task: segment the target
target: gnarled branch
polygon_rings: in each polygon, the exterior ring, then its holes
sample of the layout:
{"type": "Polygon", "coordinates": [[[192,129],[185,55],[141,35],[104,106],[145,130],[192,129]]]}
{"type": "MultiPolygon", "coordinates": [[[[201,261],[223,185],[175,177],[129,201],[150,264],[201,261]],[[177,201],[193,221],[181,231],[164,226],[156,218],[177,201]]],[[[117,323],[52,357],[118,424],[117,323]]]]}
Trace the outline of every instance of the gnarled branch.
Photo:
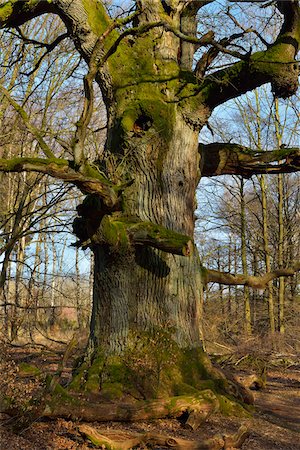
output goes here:
{"type": "Polygon", "coordinates": [[[228,272],[223,272],[215,270],[209,269],[204,269],[204,276],[206,283],[213,282],[226,285],[241,285],[248,286],[255,289],[265,289],[270,281],[280,277],[284,277],[293,276],[295,273],[300,271],[300,262],[297,262],[293,267],[287,268],[278,269],[260,276],[255,276],[240,274],[232,274],[228,272]]]}
{"type": "Polygon", "coordinates": [[[159,448],[163,447],[172,448],[178,450],[219,450],[223,449],[227,450],[240,448],[249,435],[249,431],[246,427],[242,426],[236,434],[227,436],[216,435],[208,439],[200,438],[196,440],[192,439],[191,440],[163,434],[150,432],[140,433],[125,432],[122,430],[97,430],[88,425],[79,425],[78,429],[81,434],[93,443],[93,446],[109,448],[112,450],[128,450],[135,447],[141,448],[152,447],[159,448]]]}
{"type": "MultiPolygon", "coordinates": [[[[83,245],[87,245],[88,238],[92,244],[106,244],[114,248],[114,251],[125,251],[131,246],[143,245],[159,249],[166,252],[183,256],[189,256],[193,253],[194,245],[192,239],[188,236],[184,235],[151,222],[143,222],[133,218],[122,217],[118,213],[114,215],[105,215],[102,219],[100,224],[91,222],[91,221],[79,218],[75,220],[73,225],[75,233],[78,234],[77,229],[80,230],[83,241],[83,245]],[[81,232],[86,227],[86,234],[81,232]]],[[[82,245],[81,240],[77,245],[82,245]]]]}
{"type": "Polygon", "coordinates": [[[88,194],[95,193],[100,196],[108,207],[112,207],[117,203],[118,199],[117,193],[118,189],[114,186],[97,171],[87,164],[83,167],[81,172],[76,172],[72,166],[72,162],[64,159],[54,158],[47,159],[30,157],[17,157],[11,160],[5,159],[0,159],[0,172],[38,172],[49,175],[60,180],[71,183],[78,187],[83,193],[88,194]]]}
{"type": "Polygon", "coordinates": [[[270,151],[259,151],[233,143],[212,143],[207,145],[203,144],[199,144],[199,152],[201,156],[200,168],[203,177],[210,177],[229,174],[232,175],[240,175],[247,178],[257,174],[267,174],[290,173],[296,172],[300,170],[300,148],[282,148],[270,151]]]}
{"type": "Polygon", "coordinates": [[[201,90],[202,98],[206,103],[210,110],[232,98],[237,97],[246,92],[271,81],[273,93],[278,97],[286,98],[294,94],[298,87],[299,65],[295,58],[299,49],[300,43],[300,7],[298,1],[290,0],[283,2],[277,2],[278,9],[284,16],[284,21],[280,32],[276,40],[267,50],[254,53],[245,61],[240,61],[225,69],[217,71],[205,77],[201,90]]]}

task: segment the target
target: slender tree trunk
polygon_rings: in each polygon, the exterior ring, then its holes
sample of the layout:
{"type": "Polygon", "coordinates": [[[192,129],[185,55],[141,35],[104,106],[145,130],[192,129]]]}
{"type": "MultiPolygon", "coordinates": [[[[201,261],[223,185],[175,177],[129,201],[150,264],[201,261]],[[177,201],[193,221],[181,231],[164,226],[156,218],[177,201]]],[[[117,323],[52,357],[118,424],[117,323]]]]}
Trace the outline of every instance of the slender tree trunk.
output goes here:
{"type": "MultiPolygon", "coordinates": [[[[223,288],[222,284],[219,284],[219,297],[220,305],[223,317],[224,317],[225,320],[225,308],[223,294],[223,288]]],[[[219,271],[222,271],[221,262],[221,256],[220,247],[218,247],[217,254],[217,267],[219,271]]]]}
{"type": "MultiPolygon", "coordinates": [[[[278,198],[278,205],[277,209],[278,219],[278,261],[278,267],[282,268],[284,264],[284,217],[283,219],[284,204],[283,174],[278,174],[277,182],[278,198]]],[[[285,304],[285,281],[284,277],[279,277],[279,307],[278,322],[279,332],[284,335],[285,331],[285,322],[284,324],[285,316],[284,310],[285,304]]],[[[279,148],[282,144],[282,136],[280,127],[280,123],[279,106],[278,99],[275,99],[275,119],[276,137],[279,148]]]]}
{"type": "MultiPolygon", "coordinates": [[[[257,299],[258,301],[256,289],[252,293],[251,297],[252,303],[252,324],[254,331],[257,324],[257,316],[259,316],[260,311],[261,310],[259,309],[257,299]]],[[[254,248],[252,264],[252,269],[254,276],[256,276],[258,272],[258,267],[257,254],[255,249],[254,248]]]]}
{"type": "MultiPolygon", "coordinates": [[[[279,231],[278,254],[278,267],[282,269],[284,262],[284,232],[283,209],[283,175],[279,173],[278,178],[278,223],[279,231]]],[[[281,334],[285,334],[285,315],[284,311],[285,305],[285,281],[284,277],[280,277],[279,280],[279,330],[281,334]]]]}
{"type": "MultiPolygon", "coordinates": [[[[232,303],[232,291],[231,286],[228,286],[228,291],[227,300],[228,298],[227,305],[227,313],[229,318],[232,317],[233,310],[232,303]]],[[[232,239],[230,235],[230,238],[228,250],[228,272],[231,272],[232,270],[232,239]]]]}
{"type": "Polygon", "coordinates": [[[10,280],[10,256],[12,252],[12,247],[5,252],[1,270],[0,279],[0,290],[1,290],[4,302],[4,316],[5,332],[8,337],[9,334],[9,329],[11,313],[11,308],[6,304],[9,302],[11,285],[10,280]]]}
{"type": "MultiPolygon", "coordinates": [[[[269,245],[268,219],[267,201],[266,184],[265,175],[260,175],[259,179],[261,191],[263,223],[263,244],[264,248],[265,262],[266,272],[271,272],[271,259],[269,245]]],[[[269,318],[270,330],[273,335],[275,332],[275,315],[274,310],[273,287],[273,283],[271,280],[268,284],[268,302],[269,318]]]]}
{"type": "Polygon", "coordinates": [[[81,280],[79,264],[79,252],[78,248],[76,248],[75,261],[75,285],[76,283],[75,292],[76,304],[77,316],[78,326],[80,330],[83,330],[85,325],[84,322],[84,314],[82,310],[82,309],[85,305],[83,303],[83,299],[81,285],[81,280]]]}
{"type": "Polygon", "coordinates": [[[13,319],[11,325],[11,339],[14,340],[17,338],[19,329],[22,321],[23,321],[23,311],[22,313],[19,306],[22,306],[22,279],[25,257],[25,239],[24,237],[19,240],[16,250],[16,262],[15,285],[15,298],[13,310],[13,319]]]}
{"type": "MultiPolygon", "coordinates": [[[[246,226],[246,207],[245,200],[244,181],[241,177],[240,182],[240,211],[241,225],[240,223],[241,243],[242,265],[243,274],[248,275],[247,256],[247,249],[246,226]]],[[[251,311],[250,298],[249,287],[245,285],[244,290],[244,307],[245,327],[245,331],[247,335],[251,335],[252,331],[251,318],[251,311]]]]}
{"type": "MultiPolygon", "coordinates": [[[[261,175],[259,178],[261,193],[262,220],[263,232],[263,243],[265,260],[265,264],[266,272],[271,272],[271,261],[269,243],[268,217],[267,194],[267,186],[266,179],[265,175],[261,175]]],[[[274,311],[273,288],[273,283],[269,281],[268,286],[268,304],[269,316],[270,330],[272,334],[275,332],[275,315],[274,311]]],[[[257,113],[257,146],[259,150],[262,150],[261,135],[261,116],[260,103],[258,93],[256,89],[255,93],[257,113]]]]}
{"type": "Polygon", "coordinates": [[[33,280],[31,287],[31,296],[33,300],[34,309],[33,314],[33,328],[35,328],[37,324],[38,318],[38,306],[40,305],[38,291],[39,293],[42,282],[41,277],[41,260],[42,262],[41,253],[41,237],[40,233],[38,233],[35,247],[34,268],[32,276],[33,280]]]}
{"type": "Polygon", "coordinates": [[[57,264],[57,254],[54,237],[52,235],[51,239],[52,249],[52,269],[51,280],[50,301],[51,310],[50,325],[50,331],[54,333],[55,331],[55,325],[57,317],[56,315],[56,311],[57,283],[57,274],[56,270],[57,264]]]}
{"type": "MultiPolygon", "coordinates": [[[[237,245],[235,242],[234,249],[234,273],[239,273],[239,266],[238,261],[239,253],[237,245]]],[[[235,319],[238,320],[239,318],[239,290],[237,287],[235,290],[235,319]]]]}

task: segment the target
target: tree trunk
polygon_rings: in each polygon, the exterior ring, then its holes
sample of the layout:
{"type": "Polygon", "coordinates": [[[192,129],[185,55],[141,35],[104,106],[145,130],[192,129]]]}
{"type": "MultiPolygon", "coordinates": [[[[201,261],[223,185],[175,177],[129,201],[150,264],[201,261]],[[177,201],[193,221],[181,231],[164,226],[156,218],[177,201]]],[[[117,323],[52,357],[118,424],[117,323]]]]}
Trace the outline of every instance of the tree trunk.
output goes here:
{"type": "MultiPolygon", "coordinates": [[[[284,201],[283,182],[283,174],[278,174],[277,182],[278,196],[278,204],[277,208],[278,220],[278,266],[280,269],[283,267],[284,259],[284,230],[283,205],[284,201]]],[[[285,322],[284,324],[285,315],[284,311],[285,307],[285,281],[284,277],[280,277],[279,280],[278,305],[278,327],[281,334],[285,334],[285,322]]],[[[280,120],[279,106],[278,99],[275,99],[275,122],[276,138],[279,146],[283,145],[282,144],[282,134],[280,120]]]]}
{"type": "MultiPolygon", "coordinates": [[[[103,378],[106,386],[109,379],[112,385],[120,381],[119,375],[115,378],[107,362],[100,361],[99,357],[117,357],[126,362],[126,371],[139,366],[134,378],[136,384],[142,383],[137,396],[141,394],[141,398],[151,398],[166,392],[170,395],[188,392],[177,387],[188,384],[200,389],[199,381],[210,365],[203,355],[201,334],[202,289],[200,260],[195,245],[189,257],[160,250],[150,245],[129,243],[111,229],[110,242],[102,238],[101,230],[106,219],[100,219],[106,213],[99,206],[99,218],[96,213],[97,208],[88,197],[78,210],[83,220],[87,218],[94,257],[94,286],[90,338],[85,361],[74,378],[72,386],[77,388],[77,382],[83,376],[81,370],[87,363],[89,368],[85,390],[103,390],[103,378]],[[170,368],[175,369],[177,378],[176,387],[166,386],[175,375],[163,376],[170,368]],[[193,373],[182,377],[182,370],[187,364],[187,357],[193,373]],[[130,368],[128,353],[134,348],[135,356],[130,368]],[[143,347],[142,354],[136,350],[143,347]],[[103,376],[104,365],[107,372],[103,376]],[[176,357],[173,351],[176,346],[176,357]]],[[[118,129],[115,122],[108,134],[108,143],[106,149],[115,168],[120,167],[122,175],[134,173],[134,181],[123,193],[122,212],[112,212],[107,216],[116,220],[136,220],[163,226],[171,236],[184,235],[193,239],[194,227],[195,191],[200,177],[198,165],[198,131],[184,120],[173,104],[168,124],[170,135],[159,134],[152,124],[151,108],[147,112],[141,108],[130,113],[136,118],[131,124],[130,133],[118,129]],[[121,136],[117,144],[115,136],[121,136]]]]}
{"type": "MultiPolygon", "coordinates": [[[[259,181],[261,189],[262,202],[263,236],[264,256],[265,262],[266,272],[271,272],[271,259],[269,245],[268,217],[267,199],[266,186],[266,182],[265,177],[266,176],[262,175],[259,177],[259,181]]],[[[275,315],[274,311],[273,288],[273,284],[271,280],[268,284],[268,299],[269,321],[271,334],[275,334],[275,315]]]]}
{"type": "MultiPolygon", "coordinates": [[[[246,207],[245,200],[244,181],[241,177],[239,186],[240,192],[240,202],[241,200],[240,209],[240,218],[241,222],[240,226],[241,242],[241,248],[242,264],[243,274],[247,276],[248,275],[247,258],[246,228],[246,207]]],[[[247,335],[251,335],[252,333],[251,314],[250,295],[248,286],[244,286],[244,311],[245,327],[245,331],[247,335]]]]}
{"type": "MultiPolygon", "coordinates": [[[[94,281],[94,300],[91,325],[91,339],[94,346],[103,345],[112,351],[119,353],[124,349],[131,331],[137,332],[153,330],[157,328],[172,329],[175,340],[182,347],[200,347],[201,288],[201,266],[195,247],[193,254],[187,257],[172,254],[150,247],[138,245],[123,252],[115,252],[103,245],[95,245],[93,249],[95,258],[94,281]]],[[[171,230],[193,237],[194,228],[195,190],[199,177],[197,166],[193,162],[197,157],[197,133],[178,115],[174,124],[174,133],[167,148],[161,149],[156,137],[140,136],[130,140],[130,163],[135,166],[135,181],[125,194],[124,214],[137,217],[141,220],[159,224],[171,230]]]]}

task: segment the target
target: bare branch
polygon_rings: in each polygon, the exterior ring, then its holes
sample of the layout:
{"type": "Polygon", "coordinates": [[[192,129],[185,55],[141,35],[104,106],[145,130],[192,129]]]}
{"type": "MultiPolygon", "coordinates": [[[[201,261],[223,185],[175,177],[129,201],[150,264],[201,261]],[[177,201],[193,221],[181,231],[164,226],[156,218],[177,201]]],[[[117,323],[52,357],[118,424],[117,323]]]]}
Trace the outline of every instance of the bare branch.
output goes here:
{"type": "Polygon", "coordinates": [[[95,193],[99,195],[107,206],[110,207],[114,206],[118,200],[117,192],[122,188],[120,187],[115,187],[96,170],[87,164],[82,169],[81,173],[74,171],[74,164],[68,160],[55,158],[46,159],[40,158],[20,157],[10,160],[4,159],[0,159],[0,171],[5,172],[38,172],[46,174],[63,181],[68,182],[78,187],[85,194],[95,193]]]}
{"type": "Polygon", "coordinates": [[[102,205],[97,199],[97,217],[91,221],[89,217],[84,217],[84,211],[80,208],[77,210],[81,217],[76,218],[73,223],[73,231],[79,239],[73,246],[78,247],[87,248],[96,244],[107,245],[112,248],[114,252],[123,252],[134,246],[147,246],[159,249],[168,253],[184,256],[192,256],[194,249],[194,244],[190,237],[166,228],[163,226],[150,222],[143,222],[136,218],[122,217],[119,212],[111,215],[106,215],[102,205]]]}
{"type": "Polygon", "coordinates": [[[199,144],[199,152],[201,156],[200,168],[203,177],[210,177],[229,174],[232,175],[240,175],[247,178],[257,174],[267,174],[290,173],[300,171],[300,148],[283,148],[270,151],[259,151],[236,144],[232,143],[214,143],[206,145],[199,144]]]}
{"type": "Polygon", "coordinates": [[[240,61],[225,69],[217,71],[207,76],[204,80],[201,91],[202,97],[210,109],[242,94],[266,83],[271,82],[273,92],[276,97],[286,98],[296,93],[298,87],[299,63],[295,58],[299,49],[300,41],[300,7],[298,1],[290,0],[283,2],[278,2],[280,11],[284,14],[284,20],[282,28],[276,40],[267,50],[254,53],[245,61],[240,61]]]}
{"type": "Polygon", "coordinates": [[[0,86],[0,90],[23,120],[24,123],[29,132],[35,137],[39,144],[43,152],[47,158],[55,158],[54,154],[48,145],[43,139],[43,135],[31,122],[28,115],[24,109],[18,104],[10,94],[8,90],[1,85],[0,86]]]}
{"type": "MultiPolygon", "coordinates": [[[[226,14],[232,20],[234,24],[238,27],[244,32],[247,31],[230,12],[230,8],[228,7],[226,14]]],[[[248,30],[256,35],[267,48],[268,48],[270,44],[265,40],[257,30],[251,27],[248,30]]]]}
{"type": "MultiPolygon", "coordinates": [[[[38,60],[31,71],[27,72],[28,73],[21,72],[19,73],[29,76],[33,74],[40,66],[40,65],[46,56],[54,50],[62,41],[68,37],[69,37],[69,33],[64,33],[56,38],[51,44],[41,43],[40,44],[40,45],[45,47],[47,51],[43,53],[38,60]]],[[[33,41],[28,39],[27,41],[33,43],[35,42],[33,41]]]]}
{"type": "Polygon", "coordinates": [[[226,285],[241,285],[248,286],[254,289],[265,289],[270,281],[277,278],[282,277],[286,277],[293,276],[295,273],[300,271],[300,262],[297,262],[293,267],[287,268],[278,269],[260,276],[255,276],[239,274],[232,274],[228,272],[221,272],[216,270],[208,269],[204,269],[205,275],[205,279],[206,283],[213,282],[226,285]]]}

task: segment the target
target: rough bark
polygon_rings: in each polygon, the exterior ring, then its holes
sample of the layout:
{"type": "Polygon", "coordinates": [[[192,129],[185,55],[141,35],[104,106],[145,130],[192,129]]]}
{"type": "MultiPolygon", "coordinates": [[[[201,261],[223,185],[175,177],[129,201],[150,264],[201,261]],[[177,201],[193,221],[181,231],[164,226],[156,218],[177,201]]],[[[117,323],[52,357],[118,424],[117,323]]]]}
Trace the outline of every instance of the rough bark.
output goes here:
{"type": "MultiPolygon", "coordinates": [[[[92,319],[92,335],[98,346],[100,338],[103,343],[108,342],[111,347],[120,350],[131,328],[145,330],[156,326],[174,328],[176,339],[184,347],[200,345],[200,335],[199,324],[201,312],[200,292],[201,288],[201,269],[196,249],[189,258],[173,254],[164,252],[150,247],[136,246],[132,251],[117,257],[107,251],[107,247],[96,244],[93,248],[95,256],[95,273],[94,300],[92,319]],[[110,330],[114,330],[113,339],[110,330]]],[[[189,236],[193,236],[194,218],[194,192],[198,179],[198,171],[193,161],[197,156],[197,135],[179,116],[174,125],[174,133],[170,142],[164,150],[165,154],[159,154],[159,143],[145,137],[145,146],[142,137],[130,138],[131,145],[135,143],[133,139],[138,139],[139,147],[131,147],[130,157],[134,159],[135,171],[135,182],[124,194],[124,207],[127,215],[137,217],[141,220],[162,225],[166,228],[189,236]],[[184,155],[181,150],[183,146],[187,150],[184,155]]],[[[187,251],[173,252],[187,255],[187,251]]]]}

